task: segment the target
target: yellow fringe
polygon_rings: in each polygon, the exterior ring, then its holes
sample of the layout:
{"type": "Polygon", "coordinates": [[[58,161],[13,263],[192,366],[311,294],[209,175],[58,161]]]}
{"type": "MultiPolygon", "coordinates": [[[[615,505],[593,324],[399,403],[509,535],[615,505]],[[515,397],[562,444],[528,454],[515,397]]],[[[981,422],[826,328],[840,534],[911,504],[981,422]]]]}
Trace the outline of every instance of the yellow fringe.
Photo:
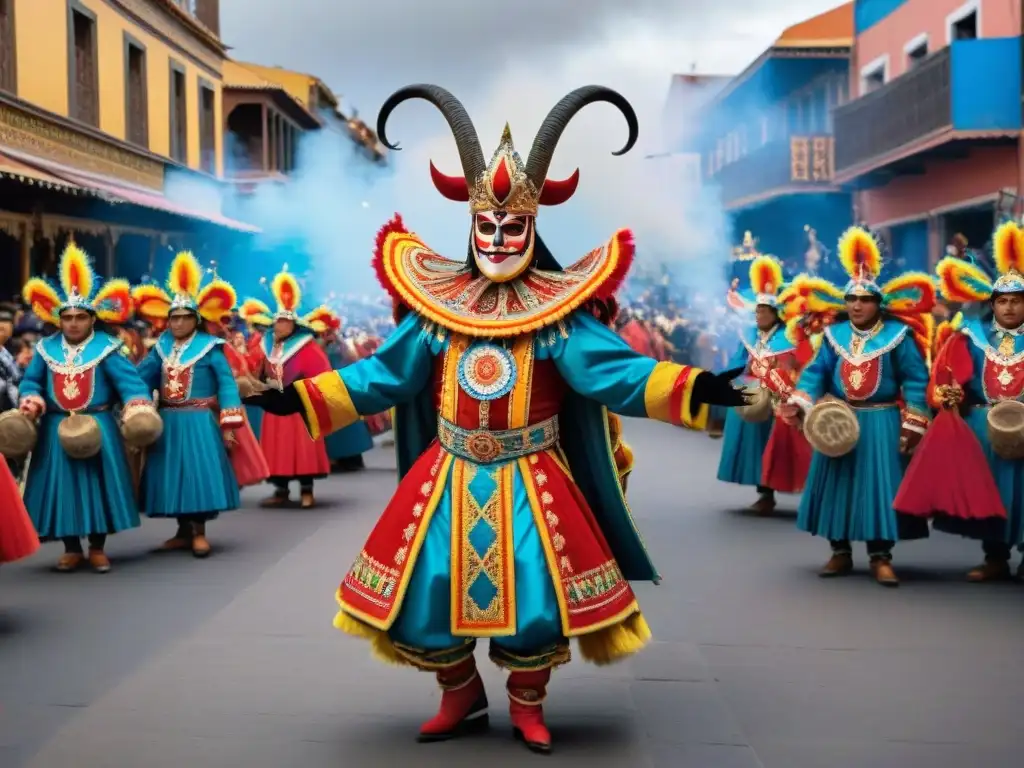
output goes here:
{"type": "Polygon", "coordinates": [[[349,635],[369,640],[373,656],[386,663],[397,665],[408,666],[410,662],[397,651],[386,632],[376,629],[352,617],[343,610],[339,610],[334,619],[333,625],[337,629],[349,635]]]}
{"type": "Polygon", "coordinates": [[[599,666],[612,664],[638,652],[650,642],[652,635],[650,628],[642,614],[637,611],[619,623],[593,633],[580,636],[577,639],[581,655],[587,661],[599,666]]]}

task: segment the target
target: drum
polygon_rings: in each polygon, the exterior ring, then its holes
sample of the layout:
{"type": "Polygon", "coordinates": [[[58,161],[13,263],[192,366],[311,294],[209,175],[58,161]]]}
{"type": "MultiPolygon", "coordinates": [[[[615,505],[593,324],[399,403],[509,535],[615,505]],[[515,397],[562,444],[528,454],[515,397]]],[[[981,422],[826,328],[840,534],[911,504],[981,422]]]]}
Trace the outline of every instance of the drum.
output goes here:
{"type": "Polygon", "coordinates": [[[37,439],[37,428],[35,422],[19,410],[8,410],[0,414],[0,454],[9,459],[21,459],[34,449],[37,439]]]}
{"type": "Polygon", "coordinates": [[[988,435],[994,453],[1001,458],[1008,460],[1017,460],[1024,459],[1024,403],[1013,400],[997,402],[988,410],[987,421],[988,435]]]}
{"type": "Polygon", "coordinates": [[[139,449],[148,447],[155,443],[162,435],[163,423],[155,407],[149,403],[139,403],[126,406],[122,415],[121,431],[126,443],[131,447],[139,449]]]}
{"type": "Polygon", "coordinates": [[[92,458],[98,454],[102,446],[102,435],[100,427],[96,419],[92,415],[77,413],[71,413],[58,424],[58,438],[65,452],[73,459],[84,460],[92,458]]]}
{"type": "Polygon", "coordinates": [[[855,447],[859,439],[860,431],[859,424],[852,408],[845,402],[831,398],[821,400],[811,408],[804,419],[804,433],[811,446],[820,453],[831,458],[840,458],[850,453],[855,447]]]}
{"type": "Polygon", "coordinates": [[[762,386],[755,384],[745,386],[746,393],[753,398],[749,405],[737,407],[737,415],[743,420],[750,423],[761,423],[767,421],[773,414],[772,400],[770,392],[762,386]]]}

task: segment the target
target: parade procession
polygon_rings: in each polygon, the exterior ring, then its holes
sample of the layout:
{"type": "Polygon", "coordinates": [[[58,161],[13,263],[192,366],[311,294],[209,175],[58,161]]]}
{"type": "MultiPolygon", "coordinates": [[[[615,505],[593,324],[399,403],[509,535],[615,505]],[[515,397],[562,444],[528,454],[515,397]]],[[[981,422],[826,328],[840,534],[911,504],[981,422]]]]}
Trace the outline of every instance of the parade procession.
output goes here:
{"type": "Polygon", "coordinates": [[[617,31],[615,40],[527,2],[522,16],[564,37],[555,54],[508,31],[493,38],[494,60],[468,66],[452,30],[493,25],[493,9],[391,8],[392,47],[417,50],[417,62],[380,53],[379,35],[339,36],[379,24],[379,10],[216,0],[0,0],[0,768],[324,765],[572,765],[667,768],[840,768],[1019,764],[1024,675],[1015,659],[1024,615],[1024,179],[1020,16],[989,0],[809,0],[805,8],[733,11],[658,6],[659,25],[594,6],[592,20],[617,31]],[[69,45],[47,46],[41,31],[58,29],[69,45]]]}

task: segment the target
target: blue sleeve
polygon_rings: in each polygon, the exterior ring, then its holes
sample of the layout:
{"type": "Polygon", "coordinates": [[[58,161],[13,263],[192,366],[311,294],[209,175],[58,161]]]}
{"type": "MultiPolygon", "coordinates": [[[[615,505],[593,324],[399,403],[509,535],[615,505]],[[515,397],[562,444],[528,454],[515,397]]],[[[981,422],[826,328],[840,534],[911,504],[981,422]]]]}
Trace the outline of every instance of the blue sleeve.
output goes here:
{"type": "Polygon", "coordinates": [[[567,336],[553,350],[551,357],[568,386],[581,395],[601,403],[614,413],[626,416],[650,418],[696,429],[703,429],[708,408],[702,405],[695,413],[691,411],[691,396],[698,369],[669,362],[660,362],[637,353],[617,334],[586,312],[577,312],[569,321],[567,336]]]}
{"type": "Polygon", "coordinates": [[[20,398],[35,397],[46,399],[47,385],[47,366],[42,356],[37,352],[33,356],[21,380],[18,391],[20,398]]]}
{"type": "Polygon", "coordinates": [[[219,408],[223,411],[227,409],[240,409],[242,404],[239,392],[229,363],[223,349],[223,345],[217,345],[209,354],[209,359],[216,381],[217,393],[219,408]]]}
{"type": "Polygon", "coordinates": [[[148,387],[139,375],[137,368],[125,357],[116,351],[104,358],[100,365],[124,404],[134,400],[141,400],[152,401],[152,389],[148,387]]]}
{"type": "Polygon", "coordinates": [[[745,371],[749,358],[749,354],[745,345],[741,343],[739,347],[735,351],[731,357],[728,366],[728,370],[732,370],[738,368],[744,368],[745,371]]]}
{"type": "Polygon", "coordinates": [[[162,360],[154,346],[146,356],[138,365],[136,370],[139,376],[145,384],[150,392],[159,389],[161,385],[162,367],[162,360]]]}
{"type": "Polygon", "coordinates": [[[824,337],[814,358],[802,373],[798,381],[797,389],[808,395],[812,402],[816,402],[828,392],[837,361],[836,353],[828,339],[824,337]]]}
{"type": "Polygon", "coordinates": [[[930,413],[927,404],[927,389],[929,378],[929,372],[912,334],[908,333],[892,352],[899,383],[904,400],[908,408],[926,416],[930,413]]]}

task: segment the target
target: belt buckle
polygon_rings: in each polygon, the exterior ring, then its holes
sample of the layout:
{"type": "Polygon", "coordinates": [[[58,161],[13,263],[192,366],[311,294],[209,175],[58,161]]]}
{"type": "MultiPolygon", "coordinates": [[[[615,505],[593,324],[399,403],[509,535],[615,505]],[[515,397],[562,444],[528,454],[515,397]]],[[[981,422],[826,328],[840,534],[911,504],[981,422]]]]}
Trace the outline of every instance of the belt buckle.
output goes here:
{"type": "Polygon", "coordinates": [[[466,438],[466,449],[470,456],[475,460],[481,463],[488,463],[499,457],[503,451],[502,443],[488,431],[480,430],[470,433],[466,438]]]}

